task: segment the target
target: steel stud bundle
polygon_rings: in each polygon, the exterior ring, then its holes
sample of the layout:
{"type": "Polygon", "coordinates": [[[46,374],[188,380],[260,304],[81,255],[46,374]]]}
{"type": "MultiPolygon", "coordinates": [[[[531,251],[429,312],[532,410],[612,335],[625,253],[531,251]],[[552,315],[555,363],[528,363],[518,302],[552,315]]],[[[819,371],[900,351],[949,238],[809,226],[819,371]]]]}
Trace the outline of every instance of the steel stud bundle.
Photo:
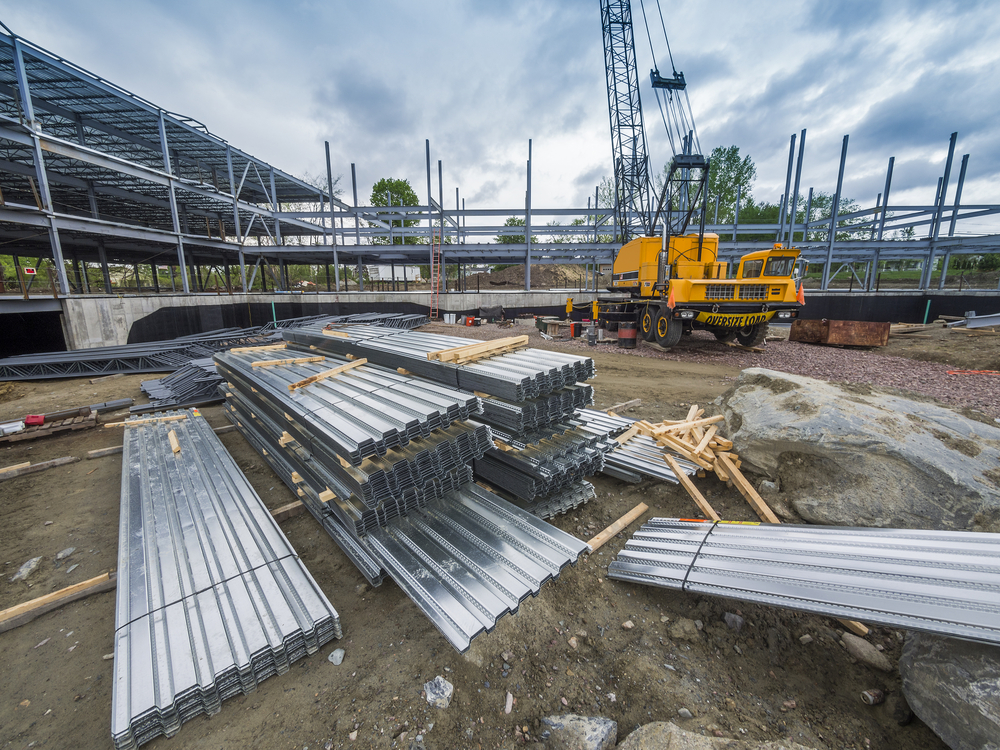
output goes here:
{"type": "Polygon", "coordinates": [[[651,519],[631,538],[607,571],[611,578],[789,608],[844,619],[852,619],[996,644],[1000,642],[1000,534],[959,531],[914,530],[790,525],[719,523],[672,519],[651,519]]]}
{"type": "Polygon", "coordinates": [[[140,388],[150,398],[150,403],[131,407],[130,411],[134,414],[159,411],[200,405],[219,400],[217,387],[223,378],[218,375],[213,360],[209,357],[194,360],[164,378],[144,381],[140,382],[140,388]]]}
{"type": "Polygon", "coordinates": [[[116,748],[132,748],[161,734],[174,735],[181,723],[203,713],[216,713],[224,699],[253,690],[262,679],[287,671],[292,662],[342,634],[338,614],[303,565],[261,501],[205,420],[193,411],[169,413],[158,419],[134,420],[125,427],[114,658],[115,677],[112,701],[112,734],[116,748]]]}

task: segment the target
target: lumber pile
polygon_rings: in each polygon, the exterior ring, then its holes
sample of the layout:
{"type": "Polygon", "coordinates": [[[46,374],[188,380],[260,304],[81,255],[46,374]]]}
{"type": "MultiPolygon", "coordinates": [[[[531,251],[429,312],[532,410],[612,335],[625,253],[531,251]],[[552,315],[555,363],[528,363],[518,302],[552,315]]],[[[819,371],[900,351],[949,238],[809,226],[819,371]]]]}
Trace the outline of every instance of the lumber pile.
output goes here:
{"type": "MultiPolygon", "coordinates": [[[[732,451],[733,443],[719,434],[719,424],[725,419],[720,415],[704,418],[704,410],[693,404],[684,419],[654,423],[643,420],[635,423],[625,435],[634,434],[645,435],[656,441],[658,445],[697,465],[706,473],[712,473],[721,481],[732,484],[744,497],[762,520],[768,523],[781,522],[740,471],[741,463],[738,455],[732,451]]],[[[719,520],[719,516],[686,475],[669,455],[665,455],[665,460],[704,515],[713,520],[719,520]]]]}

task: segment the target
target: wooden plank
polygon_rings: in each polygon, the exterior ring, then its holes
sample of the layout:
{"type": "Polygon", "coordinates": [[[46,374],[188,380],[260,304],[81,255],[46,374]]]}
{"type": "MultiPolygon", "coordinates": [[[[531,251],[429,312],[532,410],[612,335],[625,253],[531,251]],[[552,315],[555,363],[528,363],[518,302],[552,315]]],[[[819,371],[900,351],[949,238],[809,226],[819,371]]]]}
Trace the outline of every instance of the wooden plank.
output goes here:
{"type": "Polygon", "coordinates": [[[667,448],[678,453],[684,458],[707,470],[713,470],[712,464],[694,454],[689,446],[682,441],[670,435],[656,436],[657,442],[667,448]]]}
{"type": "Polygon", "coordinates": [[[340,366],[325,371],[299,381],[288,385],[288,390],[293,391],[306,386],[349,370],[362,365],[367,364],[368,360],[365,358],[361,358],[340,366]]]}
{"type": "Polygon", "coordinates": [[[728,342],[726,346],[739,349],[739,350],[757,353],[764,353],[766,349],[759,347],[751,347],[745,346],[735,342],[728,342]]]}
{"type": "Polygon", "coordinates": [[[719,454],[716,461],[721,464],[725,472],[730,478],[738,490],[745,498],[761,519],[769,523],[777,524],[781,522],[766,503],[730,459],[728,454],[719,454]]]}
{"type": "Polygon", "coordinates": [[[304,481],[302,477],[297,472],[293,471],[291,477],[293,483],[298,484],[304,481]]]}
{"type": "Polygon", "coordinates": [[[295,501],[270,511],[272,516],[277,523],[287,519],[298,515],[306,511],[302,501],[295,501]]]}
{"type": "Polygon", "coordinates": [[[233,348],[229,350],[231,353],[254,352],[276,350],[284,349],[288,346],[285,342],[280,344],[267,345],[248,347],[243,347],[233,348]]]}
{"type": "Polygon", "coordinates": [[[719,479],[723,482],[727,483],[731,480],[729,476],[717,459],[713,464],[712,469],[719,479]]]}
{"type": "Polygon", "coordinates": [[[3,475],[4,473],[13,471],[24,468],[30,466],[30,461],[25,462],[13,465],[0,469],[0,475],[3,475]]]}
{"type": "Polygon", "coordinates": [[[135,427],[153,423],[175,421],[187,419],[188,414],[182,414],[165,417],[160,417],[137,420],[119,422],[107,423],[103,426],[106,428],[117,427],[135,427]]]}
{"type": "Polygon", "coordinates": [[[400,367],[399,366],[396,370],[398,374],[400,374],[406,376],[411,376],[414,374],[407,369],[400,367]]]}
{"type": "Polygon", "coordinates": [[[619,445],[623,445],[638,433],[640,429],[638,425],[634,424],[628,430],[614,439],[619,445]]]}
{"type": "Polygon", "coordinates": [[[323,334],[329,336],[343,338],[351,338],[350,334],[346,332],[340,331],[336,331],[327,329],[323,329],[323,334]]]}
{"type": "Polygon", "coordinates": [[[179,453],[181,451],[181,447],[177,438],[176,432],[173,429],[168,432],[168,440],[170,444],[172,452],[175,454],[179,453]]]}
{"type": "Polygon", "coordinates": [[[649,509],[645,503],[641,503],[598,534],[588,542],[592,553],[609,541],[613,536],[623,530],[645,512],[649,509]]]}
{"type": "Polygon", "coordinates": [[[120,378],[124,376],[122,372],[109,375],[91,379],[89,381],[90,384],[94,384],[120,378]]]}
{"type": "Polygon", "coordinates": [[[260,367],[308,363],[324,361],[325,357],[321,356],[316,356],[312,357],[301,357],[284,359],[256,361],[250,364],[253,368],[260,367]]]}
{"type": "Polygon", "coordinates": [[[60,466],[80,461],[80,457],[66,456],[11,470],[0,475],[0,481],[4,481],[18,477],[43,471],[60,466]]]}
{"type": "Polygon", "coordinates": [[[500,353],[527,346],[529,338],[527,335],[523,335],[445,349],[428,352],[427,359],[445,362],[452,362],[459,363],[459,360],[470,361],[496,355],[500,353]]]}
{"type": "Polygon", "coordinates": [[[725,417],[722,415],[716,415],[716,416],[687,421],[658,428],[656,432],[660,433],[664,432],[668,432],[672,433],[681,432],[697,427],[705,426],[719,422],[724,421],[725,417]]]}
{"type": "Polygon", "coordinates": [[[664,459],[677,478],[681,485],[695,502],[705,517],[714,521],[722,520],[708,502],[697,489],[691,480],[673,457],[667,454],[664,459]]]}
{"type": "Polygon", "coordinates": [[[620,412],[641,405],[641,399],[637,398],[614,405],[605,410],[606,413],[615,412],[620,412]]]}
{"type": "Polygon", "coordinates": [[[696,404],[690,405],[690,407],[686,417],[683,421],[686,422],[692,422],[696,418],[698,407],[696,404]]]}
{"type": "Polygon", "coordinates": [[[699,455],[709,447],[709,444],[716,433],[718,429],[718,425],[713,424],[708,429],[697,445],[693,450],[694,453],[699,455]]]}
{"type": "Polygon", "coordinates": [[[337,498],[334,492],[327,487],[323,492],[319,493],[319,498],[322,502],[327,503],[337,498]]]}
{"type": "Polygon", "coordinates": [[[108,456],[121,454],[123,451],[123,446],[117,446],[108,448],[88,451],[87,455],[87,459],[94,459],[108,456]]]}
{"type": "Polygon", "coordinates": [[[0,632],[5,632],[31,621],[41,615],[77,600],[98,593],[114,590],[116,586],[116,576],[114,572],[101,574],[101,575],[6,609],[0,612],[0,632]]]}
{"type": "Polygon", "coordinates": [[[282,447],[286,446],[289,443],[294,442],[294,438],[286,431],[283,431],[280,439],[279,440],[279,446],[282,447]]]}

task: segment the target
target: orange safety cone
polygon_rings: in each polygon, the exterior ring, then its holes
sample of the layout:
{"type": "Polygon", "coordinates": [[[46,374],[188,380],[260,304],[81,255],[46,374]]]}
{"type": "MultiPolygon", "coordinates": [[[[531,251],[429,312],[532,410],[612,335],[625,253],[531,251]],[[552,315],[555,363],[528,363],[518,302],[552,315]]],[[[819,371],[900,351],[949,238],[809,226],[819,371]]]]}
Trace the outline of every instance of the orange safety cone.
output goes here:
{"type": "Polygon", "coordinates": [[[667,302],[667,307],[672,310],[675,306],[674,291],[671,284],[669,291],[667,302]]]}
{"type": "Polygon", "coordinates": [[[805,305],[804,284],[800,283],[797,294],[796,299],[800,305],[805,305]]]}

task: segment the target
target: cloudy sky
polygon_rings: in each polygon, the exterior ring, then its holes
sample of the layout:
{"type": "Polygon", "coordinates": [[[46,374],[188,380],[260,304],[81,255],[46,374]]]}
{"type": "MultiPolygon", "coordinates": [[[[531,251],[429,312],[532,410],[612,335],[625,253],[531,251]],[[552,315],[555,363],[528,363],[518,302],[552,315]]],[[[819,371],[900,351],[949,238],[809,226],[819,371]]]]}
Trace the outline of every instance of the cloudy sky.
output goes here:
{"type": "MultiPolygon", "coordinates": [[[[583,206],[602,177],[612,172],[599,0],[377,1],[371,2],[150,0],[0,0],[0,18],[16,33],[168,109],[197,119],[231,143],[296,175],[323,173],[323,140],[330,140],[335,170],[349,187],[351,162],[356,163],[362,204],[377,178],[407,177],[425,201],[424,139],[430,139],[432,161],[443,160],[446,205],[453,205],[456,186],[470,208],[523,207],[528,140],[533,139],[533,206],[583,206]]],[[[972,153],[963,202],[1000,202],[1000,18],[995,1],[878,2],[874,0],[810,0],[724,1],[660,0],[676,66],[685,73],[703,149],[736,144],[759,166],[754,197],[775,201],[783,190],[789,135],[808,128],[803,187],[834,192],[842,135],[851,134],[844,194],[870,206],[882,188],[888,157],[896,156],[892,203],[932,203],[952,131],[960,132],[951,195],[961,154],[972,153]]],[[[652,62],[638,1],[632,4],[647,134],[654,170],[670,158],[669,145],[647,79],[652,62]]],[[[670,73],[661,33],[653,36],[660,71],[670,73]]],[[[643,0],[658,26],[656,0],[643,0]]]]}

